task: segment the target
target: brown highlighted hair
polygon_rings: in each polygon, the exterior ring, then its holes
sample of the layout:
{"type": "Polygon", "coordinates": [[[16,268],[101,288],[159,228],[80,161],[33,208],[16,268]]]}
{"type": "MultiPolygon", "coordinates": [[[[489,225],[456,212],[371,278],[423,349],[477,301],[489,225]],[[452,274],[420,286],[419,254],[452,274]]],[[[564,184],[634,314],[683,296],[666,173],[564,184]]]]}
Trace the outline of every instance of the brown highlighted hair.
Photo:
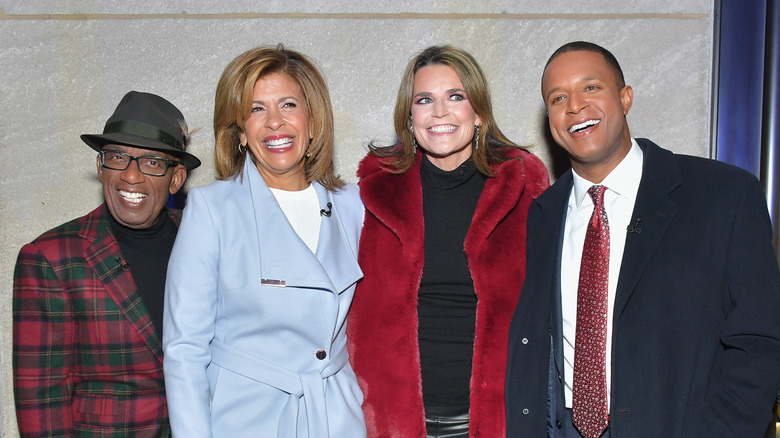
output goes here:
{"type": "Polygon", "coordinates": [[[473,109],[481,120],[478,142],[479,147],[472,151],[472,158],[478,170],[485,175],[492,176],[491,166],[507,160],[505,148],[521,148],[506,137],[497,125],[493,113],[489,87],[484,73],[474,58],[464,50],[447,45],[428,47],[411,59],[403,75],[397,97],[394,115],[395,132],[400,143],[390,146],[382,146],[373,141],[369,144],[369,151],[376,156],[392,158],[387,162],[392,173],[403,173],[410,169],[414,162],[415,152],[413,145],[413,135],[410,130],[411,107],[413,102],[415,74],[420,68],[431,65],[445,65],[451,67],[459,77],[473,109]]]}
{"type": "Polygon", "coordinates": [[[334,130],[333,113],[328,89],[323,76],[309,58],[298,52],[286,49],[280,44],[275,47],[257,47],[244,52],[229,63],[223,72],[216,88],[214,118],[215,150],[215,164],[218,180],[224,180],[241,175],[245,161],[249,153],[247,148],[239,148],[239,134],[245,132],[245,122],[250,115],[255,84],[259,78],[276,73],[287,75],[298,85],[305,99],[311,131],[312,139],[307,151],[311,156],[303,159],[307,183],[315,180],[331,191],[343,187],[344,183],[335,173],[333,161],[334,145],[334,130]]]}

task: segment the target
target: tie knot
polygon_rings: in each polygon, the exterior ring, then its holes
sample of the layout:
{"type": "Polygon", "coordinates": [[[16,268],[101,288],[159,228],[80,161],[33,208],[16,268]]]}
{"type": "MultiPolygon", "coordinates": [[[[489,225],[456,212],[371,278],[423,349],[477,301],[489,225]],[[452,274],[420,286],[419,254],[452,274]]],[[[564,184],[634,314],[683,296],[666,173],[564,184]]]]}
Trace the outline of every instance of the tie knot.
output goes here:
{"type": "Polygon", "coordinates": [[[594,203],[594,207],[599,208],[603,203],[604,194],[606,190],[606,187],[602,185],[594,185],[589,188],[587,192],[591,197],[594,203]]]}

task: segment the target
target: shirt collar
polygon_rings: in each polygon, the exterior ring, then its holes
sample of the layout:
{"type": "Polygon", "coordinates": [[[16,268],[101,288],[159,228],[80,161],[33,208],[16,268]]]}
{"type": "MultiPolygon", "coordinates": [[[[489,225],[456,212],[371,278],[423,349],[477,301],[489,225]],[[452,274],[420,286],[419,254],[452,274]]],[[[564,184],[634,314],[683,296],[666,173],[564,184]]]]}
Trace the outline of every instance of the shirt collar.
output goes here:
{"type": "MultiPolygon", "coordinates": [[[[634,138],[631,138],[631,148],[627,154],[623,159],[605,178],[601,183],[610,191],[622,197],[633,201],[636,196],[641,178],[643,162],[643,153],[634,138]]],[[[572,207],[579,209],[593,205],[592,200],[587,194],[588,189],[595,184],[584,178],[579,175],[572,169],[574,201],[572,207]]]]}

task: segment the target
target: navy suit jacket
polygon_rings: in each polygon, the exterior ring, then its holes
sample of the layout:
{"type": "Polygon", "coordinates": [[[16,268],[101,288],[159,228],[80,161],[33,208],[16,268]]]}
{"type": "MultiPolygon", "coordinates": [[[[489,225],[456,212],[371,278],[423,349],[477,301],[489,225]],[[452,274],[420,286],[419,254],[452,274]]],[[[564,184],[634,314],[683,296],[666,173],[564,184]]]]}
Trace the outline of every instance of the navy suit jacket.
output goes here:
{"type": "MultiPolygon", "coordinates": [[[[771,420],[771,405],[780,388],[780,272],[771,241],[772,232],[763,191],[756,178],[741,169],[712,160],[674,154],[645,139],[636,139],[644,153],[643,171],[632,218],[641,218],[638,231],[628,232],[614,303],[611,362],[610,432],[612,437],[760,437],[771,420]]],[[[571,169],[529,207],[527,275],[510,329],[506,396],[508,437],[557,436],[564,407],[560,291],[560,254],[572,178],[571,169]]]]}

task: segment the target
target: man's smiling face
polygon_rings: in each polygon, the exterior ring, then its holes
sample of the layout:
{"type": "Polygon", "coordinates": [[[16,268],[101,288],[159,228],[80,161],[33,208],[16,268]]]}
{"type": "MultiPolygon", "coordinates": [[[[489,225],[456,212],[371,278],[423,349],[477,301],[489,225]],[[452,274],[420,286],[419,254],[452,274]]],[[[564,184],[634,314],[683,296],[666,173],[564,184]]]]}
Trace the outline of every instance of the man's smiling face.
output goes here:
{"type": "Polygon", "coordinates": [[[630,86],[620,86],[615,73],[600,53],[588,51],[573,51],[562,53],[553,59],[545,69],[542,81],[542,93],[548,112],[549,124],[553,139],[568,152],[574,171],[594,183],[600,182],[626,155],[631,146],[630,136],[625,116],[631,108],[633,92],[630,86]]]}
{"type": "MultiPolygon", "coordinates": [[[[116,221],[127,227],[137,229],[143,229],[151,227],[158,219],[168,199],[168,195],[176,193],[182,186],[186,177],[186,169],[180,164],[169,167],[165,175],[159,176],[152,176],[141,173],[136,160],[132,161],[126,170],[115,170],[102,167],[99,155],[97,161],[98,176],[103,188],[104,197],[109,210],[116,221]]],[[[112,144],[108,144],[102,149],[123,152],[136,157],[143,156],[159,157],[172,160],[178,160],[171,155],[158,151],[112,144]]]]}

